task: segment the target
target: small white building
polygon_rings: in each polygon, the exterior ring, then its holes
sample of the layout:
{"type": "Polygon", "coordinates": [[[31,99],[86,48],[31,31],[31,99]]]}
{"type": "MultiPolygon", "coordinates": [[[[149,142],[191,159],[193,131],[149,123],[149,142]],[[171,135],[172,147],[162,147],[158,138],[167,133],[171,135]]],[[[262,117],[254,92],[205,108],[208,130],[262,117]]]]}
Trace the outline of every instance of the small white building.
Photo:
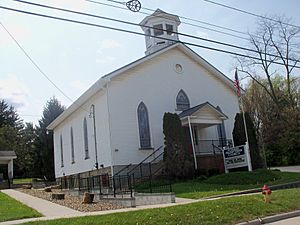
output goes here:
{"type": "MultiPolygon", "coordinates": [[[[156,149],[164,144],[163,125],[163,117],[165,112],[174,112],[178,113],[187,132],[187,137],[192,134],[193,142],[190,138],[190,147],[198,157],[198,168],[210,167],[212,151],[211,143],[218,145],[226,139],[232,139],[232,133],[235,115],[240,110],[233,82],[212,65],[185,45],[178,42],[179,38],[176,33],[180,24],[179,16],[168,14],[158,9],[153,15],[145,18],[140,24],[153,29],[142,27],[143,31],[156,37],[146,37],[146,56],[135,61],[102,77],[84,93],[67,109],[47,127],[54,131],[55,174],[57,178],[95,170],[99,173],[106,173],[113,174],[126,165],[139,163],[156,149]],[[158,38],[163,37],[170,40],[158,38]],[[100,170],[96,170],[99,165],[100,170]]],[[[216,166],[221,166],[222,158],[216,166]]]]}

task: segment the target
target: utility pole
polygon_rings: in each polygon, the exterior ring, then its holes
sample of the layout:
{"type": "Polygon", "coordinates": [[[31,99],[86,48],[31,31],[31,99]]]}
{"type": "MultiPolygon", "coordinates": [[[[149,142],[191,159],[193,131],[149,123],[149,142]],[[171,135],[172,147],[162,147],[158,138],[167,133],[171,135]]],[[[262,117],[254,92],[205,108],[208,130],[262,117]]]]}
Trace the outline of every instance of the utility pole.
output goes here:
{"type": "Polygon", "coordinates": [[[93,122],[94,136],[95,153],[95,161],[96,159],[95,166],[98,171],[99,166],[98,161],[97,143],[96,129],[95,116],[95,107],[93,103],[90,108],[90,113],[89,117],[91,118],[91,117],[93,118],[93,122]]]}

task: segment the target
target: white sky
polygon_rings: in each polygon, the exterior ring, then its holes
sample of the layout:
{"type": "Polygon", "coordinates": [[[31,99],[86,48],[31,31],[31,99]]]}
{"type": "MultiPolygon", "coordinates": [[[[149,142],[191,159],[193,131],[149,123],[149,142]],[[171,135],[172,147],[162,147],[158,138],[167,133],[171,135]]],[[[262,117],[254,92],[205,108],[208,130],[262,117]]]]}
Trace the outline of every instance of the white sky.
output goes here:
{"type": "MultiPolygon", "coordinates": [[[[145,49],[144,37],[76,24],[25,15],[0,9],[0,20],[48,76],[70,97],[75,100],[91,85],[102,76],[143,56],[145,49]]],[[[37,122],[47,100],[55,95],[64,105],[68,106],[72,103],[67,99],[48,81],[42,76],[0,26],[0,97],[14,105],[18,112],[25,121],[37,122]]],[[[175,0],[140,0],[144,7],[155,9],[159,8],[167,12],[227,27],[245,32],[254,31],[256,18],[243,14],[199,0],[189,0],[185,1],[175,0]]],[[[285,15],[292,18],[295,24],[300,25],[300,1],[296,0],[254,0],[250,1],[242,0],[215,0],[221,3],[253,12],[262,15],[285,15]]],[[[71,9],[139,23],[146,16],[141,14],[91,3],[81,0],[28,0],[33,2],[71,9]]],[[[126,25],[44,9],[7,0],[1,0],[0,5],[4,6],[53,15],[127,29],[139,32],[143,31],[138,27],[126,25]]],[[[235,60],[229,55],[193,47],[196,52],[232,79],[235,60]]],[[[246,41],[233,37],[220,34],[204,29],[185,24],[181,24],[179,28],[180,32],[231,43],[242,46],[246,46],[246,41]]],[[[205,42],[181,37],[181,40],[214,47],[220,47],[205,42]]],[[[96,0],[101,2],[114,4],[104,0],[96,0]]],[[[185,21],[193,24],[197,22],[185,21]]]]}

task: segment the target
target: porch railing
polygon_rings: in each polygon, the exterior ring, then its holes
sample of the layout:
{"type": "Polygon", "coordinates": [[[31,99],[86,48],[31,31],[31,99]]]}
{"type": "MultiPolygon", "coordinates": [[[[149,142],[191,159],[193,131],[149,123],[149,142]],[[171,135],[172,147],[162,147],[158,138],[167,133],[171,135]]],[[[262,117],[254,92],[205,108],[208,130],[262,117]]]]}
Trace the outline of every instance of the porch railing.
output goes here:
{"type": "Polygon", "coordinates": [[[217,140],[196,140],[194,141],[195,147],[195,151],[196,155],[211,155],[222,154],[222,150],[224,146],[225,147],[232,146],[232,140],[230,139],[219,139],[217,140]]]}

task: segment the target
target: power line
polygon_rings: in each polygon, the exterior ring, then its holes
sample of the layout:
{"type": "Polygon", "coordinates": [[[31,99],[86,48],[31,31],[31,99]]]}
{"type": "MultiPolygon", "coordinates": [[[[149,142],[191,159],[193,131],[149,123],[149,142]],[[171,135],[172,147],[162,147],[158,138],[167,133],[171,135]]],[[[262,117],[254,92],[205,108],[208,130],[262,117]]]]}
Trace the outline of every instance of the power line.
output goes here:
{"type": "MultiPolygon", "coordinates": [[[[185,42],[177,40],[170,39],[168,38],[151,35],[123,29],[114,27],[101,25],[93,23],[86,22],[75,20],[65,18],[61,17],[52,16],[44,14],[36,13],[22,10],[0,6],[0,9],[2,9],[16,12],[35,16],[47,18],[62,21],[84,25],[112,30],[122,32],[138,35],[142,36],[146,36],[156,38],[163,40],[166,40],[171,41],[176,43],[180,43],[191,46],[210,50],[229,54],[242,57],[258,60],[262,60],[265,62],[271,62],[275,64],[281,65],[285,65],[283,63],[277,62],[271,60],[263,59],[251,56],[225,50],[196,44],[195,43],[185,42]]],[[[300,68],[300,66],[292,66],[295,68],[300,68]]]]}
{"type": "MultiPolygon", "coordinates": [[[[249,39],[245,37],[240,36],[222,31],[195,24],[183,21],[180,22],[183,24],[189,25],[195,27],[196,27],[207,30],[222,34],[245,40],[249,41],[249,39]]],[[[97,4],[115,8],[124,10],[128,11],[128,9],[127,8],[114,5],[97,1],[91,0],[85,0],[85,1],[97,4]]],[[[248,35],[247,33],[239,31],[224,27],[208,23],[203,21],[197,20],[198,23],[200,23],[216,27],[218,27],[225,30],[234,31],[234,32],[246,35],[248,35]]],[[[149,13],[142,11],[137,12],[144,15],[160,18],[165,18],[167,17],[155,15],[156,16],[154,16],[150,13],[149,13]]],[[[150,9],[143,7],[144,8],[148,10],[155,11],[154,9],[150,9]]],[[[181,17],[179,18],[185,19],[185,17],[178,16],[181,17]]],[[[190,19],[188,20],[192,20],[194,19],[190,19]]],[[[117,2],[120,4],[122,3],[117,2]]],[[[112,1],[115,2],[117,1],[112,1]]]]}
{"type": "MultiPolygon", "coordinates": [[[[71,98],[62,91],[50,78],[41,68],[33,59],[20,44],[13,35],[9,31],[0,20],[0,24],[10,37],[17,45],[19,48],[25,55],[29,60],[36,68],[40,73],[41,74],[53,85],[59,92],[69,100],[72,102],[74,102],[71,98]]],[[[89,112],[80,106],[78,107],[80,107],[85,111],[89,112]]],[[[1,5],[0,8],[3,8],[1,5]]]]}
{"type": "Polygon", "coordinates": [[[275,19],[264,16],[257,14],[244,10],[230,6],[213,1],[209,0],[204,0],[202,1],[208,2],[212,4],[220,6],[233,10],[246,14],[257,17],[264,19],[265,19],[275,22],[284,24],[290,26],[300,29],[300,26],[294,25],[289,23],[283,22],[280,21],[275,19]]]}
{"type": "MultiPolygon", "coordinates": [[[[219,28],[225,30],[245,35],[249,36],[249,33],[222,26],[214,24],[199,20],[186,17],[178,15],[182,19],[183,19],[192,21],[200,23],[219,28]]],[[[218,33],[230,36],[244,40],[249,41],[249,38],[247,38],[237,35],[214,29],[183,21],[181,21],[181,23],[192,26],[200,28],[218,33]]],[[[120,7],[118,6],[100,2],[99,1],[89,0],[85,0],[85,1],[102,5],[110,7],[119,8],[117,9],[127,10],[127,8],[120,7]]],[[[162,18],[166,18],[165,16],[161,15],[152,15],[152,14],[141,11],[139,11],[139,13],[153,17],[162,18]]],[[[105,0],[123,5],[126,3],[112,0],[105,0]]],[[[152,12],[155,12],[156,10],[150,8],[142,7],[145,9],[152,12]]],[[[251,36],[258,39],[262,39],[261,37],[253,34],[251,36]]],[[[300,45],[295,44],[291,44],[289,45],[298,47],[300,45]]],[[[259,42],[257,43],[263,43],[261,42],[257,41],[259,42]]],[[[300,53],[300,52],[296,52],[299,53],[300,53]]]]}
{"type": "MultiPolygon", "coordinates": [[[[121,23],[140,27],[140,26],[151,29],[154,29],[153,27],[145,25],[142,25],[128,21],[121,20],[108,17],[101,16],[93,14],[86,13],[62,8],[55,7],[47,5],[34,3],[22,0],[13,0],[21,3],[28,4],[40,7],[57,10],[60,11],[71,13],[82,15],[97,18],[107,20],[121,23]]],[[[172,32],[175,34],[180,35],[191,38],[208,42],[233,48],[256,53],[260,53],[256,50],[247,48],[227,43],[209,39],[205,38],[203,38],[187,34],[178,32],[172,32]]],[[[277,57],[277,55],[266,53],[266,55],[274,57],[277,57]]],[[[166,31],[168,31],[164,29],[156,28],[155,29],[155,30],[166,31]]],[[[297,60],[290,59],[288,60],[295,61],[297,60]]]]}

